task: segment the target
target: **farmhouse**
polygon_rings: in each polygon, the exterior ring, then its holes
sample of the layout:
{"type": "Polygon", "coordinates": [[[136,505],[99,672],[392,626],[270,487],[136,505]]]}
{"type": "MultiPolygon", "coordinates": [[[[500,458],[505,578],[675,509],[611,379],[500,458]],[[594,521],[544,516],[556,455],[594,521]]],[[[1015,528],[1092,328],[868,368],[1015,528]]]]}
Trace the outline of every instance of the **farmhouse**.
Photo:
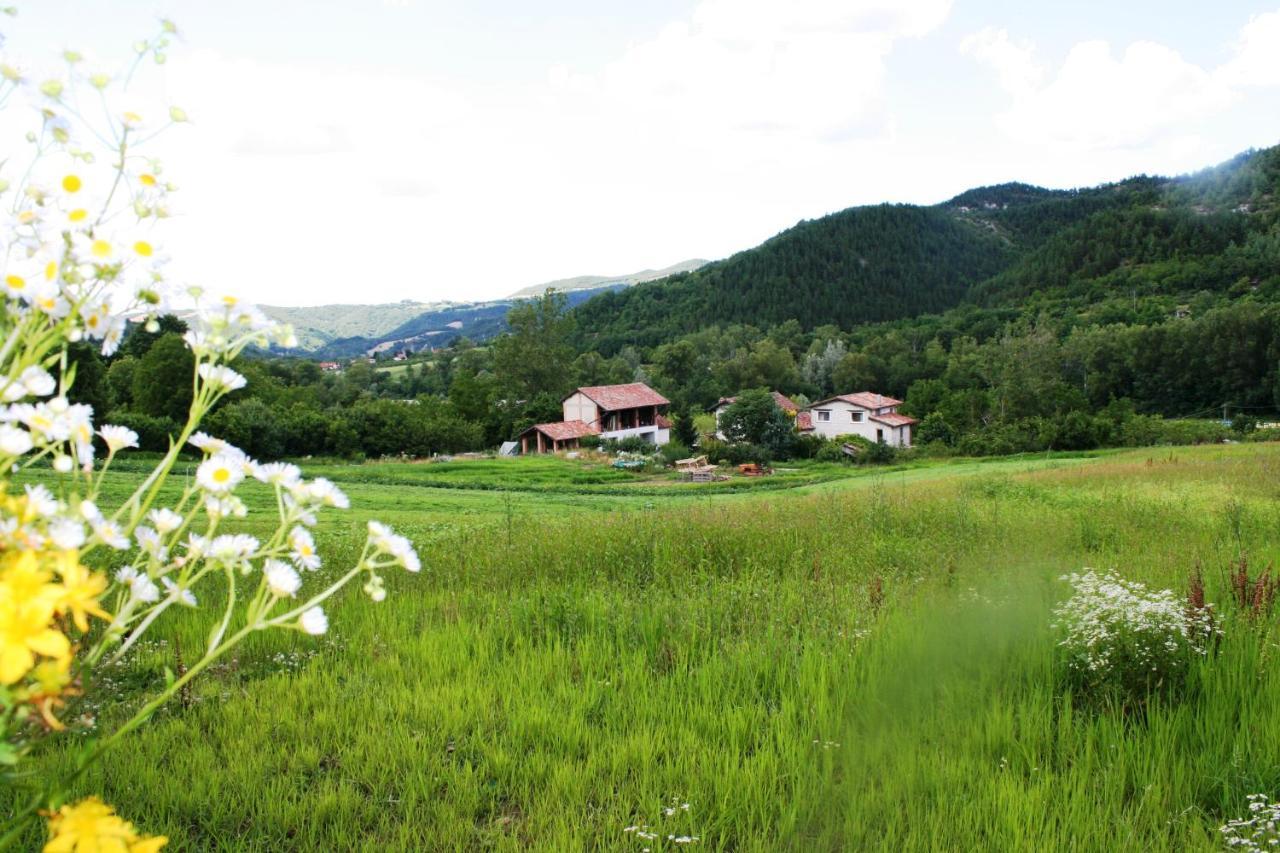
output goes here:
{"type": "Polygon", "coordinates": [[[656,445],[664,445],[669,442],[671,424],[665,416],[670,401],[643,383],[630,383],[617,385],[580,387],[562,401],[563,421],[532,425],[518,436],[522,453],[554,451],[577,448],[582,438],[588,435],[596,435],[608,439],[620,439],[634,436],[656,445]]]}
{"type": "Polygon", "coordinates": [[[904,448],[911,446],[911,431],[917,420],[898,413],[897,408],[903,401],[867,391],[836,396],[813,403],[808,409],[813,432],[825,438],[833,438],[846,435],[858,435],[870,440],[904,448]]]}

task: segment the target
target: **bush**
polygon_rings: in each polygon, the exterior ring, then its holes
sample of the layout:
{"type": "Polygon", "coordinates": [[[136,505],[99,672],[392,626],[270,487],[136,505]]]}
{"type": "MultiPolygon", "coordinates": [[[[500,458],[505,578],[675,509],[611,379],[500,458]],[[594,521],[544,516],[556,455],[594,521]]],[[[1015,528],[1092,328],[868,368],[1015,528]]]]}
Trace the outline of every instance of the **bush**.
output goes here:
{"type": "Polygon", "coordinates": [[[1063,682],[1078,698],[1114,698],[1127,705],[1142,702],[1149,694],[1181,690],[1193,660],[1206,654],[1215,629],[1209,606],[1189,607],[1171,590],[1150,590],[1140,583],[1126,580],[1113,573],[1090,570],[1062,578],[1072,584],[1072,596],[1054,609],[1055,625],[1063,634],[1060,644],[1063,682]]]}
{"type": "Polygon", "coordinates": [[[110,418],[110,422],[133,429],[139,435],[139,449],[149,451],[166,452],[169,448],[170,436],[176,437],[180,431],[180,425],[169,417],[149,415],[141,412],[125,411],[114,411],[110,418]]]}
{"type": "Polygon", "coordinates": [[[791,449],[792,457],[800,459],[816,459],[828,443],[820,436],[812,434],[802,434],[795,437],[791,449]]]}
{"type": "Polygon", "coordinates": [[[674,465],[677,460],[691,457],[693,455],[688,446],[676,441],[672,441],[660,448],[660,452],[667,465],[674,465]]]}
{"type": "Polygon", "coordinates": [[[813,457],[818,461],[827,462],[852,462],[851,458],[843,452],[840,444],[836,442],[823,442],[813,457]]]}
{"type": "Polygon", "coordinates": [[[580,438],[579,442],[580,448],[593,450],[601,448],[602,443],[602,438],[598,435],[587,435],[580,438]]]}

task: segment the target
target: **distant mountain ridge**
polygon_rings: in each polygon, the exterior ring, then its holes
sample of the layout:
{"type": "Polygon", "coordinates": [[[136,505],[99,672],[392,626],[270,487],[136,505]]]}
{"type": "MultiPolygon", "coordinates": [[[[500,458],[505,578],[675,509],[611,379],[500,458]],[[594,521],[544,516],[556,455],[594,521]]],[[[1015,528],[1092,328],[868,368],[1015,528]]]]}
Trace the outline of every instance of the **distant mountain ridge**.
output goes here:
{"type": "Polygon", "coordinates": [[[422,302],[411,300],[382,304],[337,304],[305,307],[261,306],[263,311],[278,321],[292,324],[299,339],[300,349],[318,358],[340,358],[404,347],[415,349],[428,345],[438,345],[462,334],[476,341],[485,340],[505,329],[505,316],[514,301],[540,295],[550,288],[569,295],[571,304],[576,305],[593,295],[698,269],[709,262],[701,259],[691,259],[660,269],[648,269],[620,276],[579,276],[526,287],[503,299],[481,302],[444,301],[422,302]]]}
{"type": "Polygon", "coordinates": [[[531,297],[541,295],[548,288],[567,293],[583,290],[593,290],[614,285],[628,286],[660,279],[682,272],[692,272],[710,262],[703,259],[691,259],[660,269],[648,269],[620,276],[582,276],[552,281],[523,288],[508,297],[514,299],[531,297]]]}

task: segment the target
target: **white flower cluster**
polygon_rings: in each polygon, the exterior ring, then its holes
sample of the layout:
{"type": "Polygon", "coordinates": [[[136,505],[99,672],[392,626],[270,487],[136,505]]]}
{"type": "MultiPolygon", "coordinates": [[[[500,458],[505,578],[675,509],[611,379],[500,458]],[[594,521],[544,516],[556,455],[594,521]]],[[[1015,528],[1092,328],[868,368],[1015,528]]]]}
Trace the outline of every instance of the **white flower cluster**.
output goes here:
{"type": "MultiPolygon", "coordinates": [[[[644,824],[636,824],[623,828],[623,833],[633,835],[638,842],[647,845],[642,848],[642,853],[650,853],[655,841],[660,846],[664,837],[662,829],[644,824]]],[[[685,817],[691,808],[689,803],[680,801],[679,797],[673,797],[668,805],[662,808],[661,820],[685,817]]],[[[689,833],[666,832],[665,841],[673,845],[684,845],[698,843],[700,837],[689,833]]]]}
{"type": "Polygon", "coordinates": [[[1250,817],[1231,820],[1220,828],[1226,846],[1233,849],[1252,850],[1272,850],[1280,848],[1280,803],[1272,802],[1265,794],[1253,794],[1248,797],[1250,817]]]}
{"type": "Polygon", "coordinates": [[[1055,627],[1064,633],[1060,644],[1066,653],[1067,665],[1084,685],[1101,686],[1108,683],[1140,690],[1184,671],[1192,655],[1205,655],[1210,637],[1216,632],[1208,611],[1191,612],[1172,590],[1151,590],[1139,582],[1127,580],[1111,572],[1098,572],[1091,569],[1062,577],[1073,589],[1072,595],[1054,610],[1055,627]]]}

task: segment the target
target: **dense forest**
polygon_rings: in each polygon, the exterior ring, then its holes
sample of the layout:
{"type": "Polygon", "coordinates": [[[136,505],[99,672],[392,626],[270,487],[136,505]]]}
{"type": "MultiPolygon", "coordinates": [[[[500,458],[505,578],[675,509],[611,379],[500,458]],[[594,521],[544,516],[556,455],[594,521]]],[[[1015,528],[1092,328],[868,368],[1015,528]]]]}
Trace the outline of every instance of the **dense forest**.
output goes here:
{"type": "MultiPolygon", "coordinates": [[[[1151,443],[1188,437],[1167,419],[1216,416],[1243,430],[1280,416],[1280,147],[1243,154],[1220,166],[1181,178],[1138,177],[1102,187],[1065,191],[1013,184],[974,189],[936,207],[882,206],[856,208],[798,225],[756,248],[689,273],[595,296],[575,306],[561,293],[513,304],[506,318],[508,332],[480,345],[464,337],[400,363],[354,359],[340,372],[322,372],[314,361],[285,357],[245,358],[239,366],[251,382],[211,416],[209,427],[261,455],[420,455],[496,446],[529,423],[559,419],[559,398],[576,385],[645,380],[671,399],[681,438],[692,440],[694,420],[718,398],[754,388],[777,389],[802,402],[832,393],[871,389],[906,399],[904,410],[921,419],[916,440],[939,452],[985,453],[1151,443]]],[[[135,333],[109,362],[84,349],[75,353],[82,397],[110,420],[134,426],[151,446],[163,446],[188,402],[154,389],[182,387],[176,378],[189,369],[175,320],[157,334],[135,333]]]]}

